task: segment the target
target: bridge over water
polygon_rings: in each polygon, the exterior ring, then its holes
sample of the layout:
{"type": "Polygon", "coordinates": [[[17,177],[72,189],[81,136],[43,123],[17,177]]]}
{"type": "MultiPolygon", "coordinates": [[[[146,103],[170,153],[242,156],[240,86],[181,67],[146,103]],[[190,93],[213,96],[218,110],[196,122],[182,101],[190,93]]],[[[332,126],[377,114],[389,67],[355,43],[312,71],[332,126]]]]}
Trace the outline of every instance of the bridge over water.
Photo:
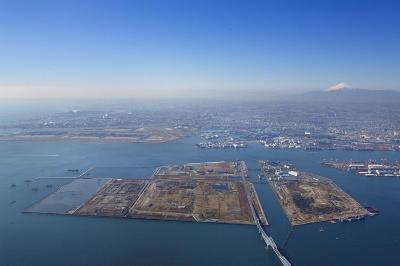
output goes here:
{"type": "Polygon", "coordinates": [[[241,176],[244,183],[248,202],[249,202],[250,207],[253,218],[257,226],[257,228],[262,238],[266,244],[268,249],[269,248],[273,248],[272,249],[277,256],[281,262],[283,266],[291,266],[291,264],[286,258],[279,250],[275,242],[272,237],[268,236],[268,235],[264,229],[256,212],[250,195],[251,195],[249,189],[248,182],[245,178],[247,174],[247,169],[243,161],[241,166],[243,170],[246,169],[246,170],[241,173],[246,173],[241,176]]]}

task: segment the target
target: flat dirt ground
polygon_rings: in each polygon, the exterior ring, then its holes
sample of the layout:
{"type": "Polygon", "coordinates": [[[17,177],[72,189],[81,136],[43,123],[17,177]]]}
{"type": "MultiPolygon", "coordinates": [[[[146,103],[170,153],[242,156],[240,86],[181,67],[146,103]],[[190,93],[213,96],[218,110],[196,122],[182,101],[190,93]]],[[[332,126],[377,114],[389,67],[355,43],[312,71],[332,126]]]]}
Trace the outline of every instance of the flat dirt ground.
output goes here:
{"type": "Polygon", "coordinates": [[[73,214],[80,215],[108,216],[115,217],[121,217],[126,216],[130,208],[134,203],[137,199],[140,193],[146,184],[146,180],[120,179],[113,179],[103,186],[94,196],[78,209],[73,214]]]}
{"type": "Polygon", "coordinates": [[[178,165],[164,166],[157,168],[154,174],[154,177],[171,176],[189,177],[193,177],[214,178],[225,179],[229,176],[240,176],[244,173],[240,163],[236,162],[224,162],[191,163],[183,165],[178,165]]]}
{"type": "Polygon", "coordinates": [[[254,187],[247,181],[239,179],[237,175],[246,174],[246,167],[243,162],[211,162],[209,163],[197,163],[181,165],[164,166],[157,168],[151,179],[111,179],[84,203],[71,214],[78,215],[84,215],[118,217],[189,221],[230,223],[241,224],[254,224],[255,222],[253,218],[249,201],[246,194],[248,189],[251,201],[264,224],[267,224],[266,219],[254,187]]]}
{"type": "Polygon", "coordinates": [[[283,184],[279,184],[275,190],[282,205],[292,225],[298,225],[317,222],[342,219],[346,219],[352,217],[365,215],[368,213],[366,209],[362,207],[359,203],[332,182],[313,182],[303,180],[305,181],[293,182],[288,182],[283,184]]]}
{"type": "Polygon", "coordinates": [[[156,179],[152,181],[141,196],[129,211],[129,217],[183,220],[200,221],[208,221],[247,224],[253,224],[250,208],[248,204],[243,184],[241,181],[202,180],[194,179],[162,178],[164,179],[156,179]]]}

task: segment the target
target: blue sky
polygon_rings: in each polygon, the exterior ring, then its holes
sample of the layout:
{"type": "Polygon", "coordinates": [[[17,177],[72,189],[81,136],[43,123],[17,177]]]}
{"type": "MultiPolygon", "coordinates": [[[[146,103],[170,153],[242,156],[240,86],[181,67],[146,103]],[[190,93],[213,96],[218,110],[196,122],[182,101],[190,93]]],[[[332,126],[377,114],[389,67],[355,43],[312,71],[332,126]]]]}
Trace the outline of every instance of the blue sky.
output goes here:
{"type": "Polygon", "coordinates": [[[374,89],[400,89],[400,1],[337,0],[305,1],[249,1],[197,0],[175,1],[171,0],[115,1],[80,1],[0,0],[0,97],[96,97],[199,97],[213,93],[220,95],[233,92],[260,91],[273,94],[325,89],[339,82],[345,82],[357,88],[374,89]]]}

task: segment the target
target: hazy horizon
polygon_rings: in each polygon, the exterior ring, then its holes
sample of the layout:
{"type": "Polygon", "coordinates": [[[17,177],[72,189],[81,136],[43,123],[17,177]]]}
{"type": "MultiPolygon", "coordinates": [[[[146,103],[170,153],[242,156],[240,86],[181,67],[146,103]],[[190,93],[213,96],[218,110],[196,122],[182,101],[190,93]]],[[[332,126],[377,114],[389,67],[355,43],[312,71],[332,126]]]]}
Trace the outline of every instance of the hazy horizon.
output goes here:
{"type": "Polygon", "coordinates": [[[27,98],[35,99],[48,98],[82,98],[89,99],[128,98],[137,99],[240,98],[273,99],[281,96],[294,95],[308,91],[323,90],[343,84],[356,88],[400,90],[400,65],[399,4],[393,1],[309,1],[300,3],[295,1],[109,1],[9,1],[0,3],[0,32],[2,39],[0,46],[0,99],[27,98]]]}

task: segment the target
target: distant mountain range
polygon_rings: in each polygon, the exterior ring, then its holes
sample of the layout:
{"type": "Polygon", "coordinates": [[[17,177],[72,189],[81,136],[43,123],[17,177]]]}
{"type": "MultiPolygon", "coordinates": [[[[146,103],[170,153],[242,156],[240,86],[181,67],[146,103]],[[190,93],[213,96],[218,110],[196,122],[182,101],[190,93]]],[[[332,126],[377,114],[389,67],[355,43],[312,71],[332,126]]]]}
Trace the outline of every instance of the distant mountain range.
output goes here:
{"type": "Polygon", "coordinates": [[[343,102],[348,103],[352,102],[363,103],[363,102],[368,103],[400,103],[400,91],[386,90],[372,90],[349,88],[341,88],[341,89],[321,91],[313,91],[305,93],[299,96],[298,100],[305,101],[343,102]]]}

